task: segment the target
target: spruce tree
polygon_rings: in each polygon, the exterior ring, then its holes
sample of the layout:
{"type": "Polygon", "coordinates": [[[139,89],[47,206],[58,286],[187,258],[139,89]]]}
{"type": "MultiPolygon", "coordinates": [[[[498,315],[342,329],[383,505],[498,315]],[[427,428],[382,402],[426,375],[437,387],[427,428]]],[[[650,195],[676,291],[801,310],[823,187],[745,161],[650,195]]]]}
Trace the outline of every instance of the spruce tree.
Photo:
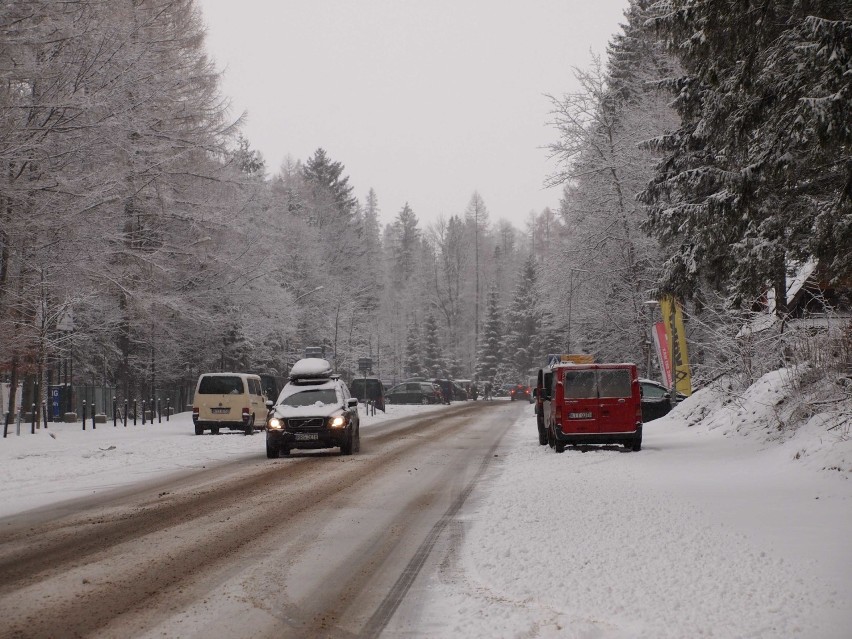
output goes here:
{"type": "Polygon", "coordinates": [[[478,379],[484,381],[493,381],[502,360],[501,344],[502,336],[502,324],[500,314],[498,293],[496,287],[492,287],[489,292],[487,301],[486,318],[483,334],[483,339],[478,358],[476,373],[478,379]]]}
{"type": "Polygon", "coordinates": [[[431,312],[426,318],[424,324],[425,335],[424,340],[423,368],[425,373],[432,378],[442,377],[444,372],[445,366],[442,354],[437,322],[434,315],[431,312]]]}
{"type": "Polygon", "coordinates": [[[525,377],[529,371],[541,358],[539,351],[541,322],[541,315],[536,288],[537,276],[534,257],[530,256],[525,262],[520,273],[511,304],[506,315],[506,335],[504,347],[507,362],[518,379],[525,377]]]}
{"type": "Polygon", "coordinates": [[[415,320],[409,326],[406,343],[405,374],[409,377],[420,377],[423,373],[423,358],[419,326],[415,320]]]}

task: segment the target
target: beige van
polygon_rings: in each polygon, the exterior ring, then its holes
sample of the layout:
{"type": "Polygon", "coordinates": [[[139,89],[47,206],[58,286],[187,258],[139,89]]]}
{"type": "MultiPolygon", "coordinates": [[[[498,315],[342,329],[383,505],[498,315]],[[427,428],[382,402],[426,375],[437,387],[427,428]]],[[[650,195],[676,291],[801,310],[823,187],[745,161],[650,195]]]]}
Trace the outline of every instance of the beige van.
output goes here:
{"type": "Polygon", "coordinates": [[[258,375],[241,373],[205,373],[200,376],[196,388],[193,404],[193,420],[196,435],[202,435],[207,428],[213,434],[218,434],[220,428],[244,431],[246,435],[252,434],[256,423],[260,429],[264,426],[268,410],[265,404],[267,398],[263,395],[261,379],[258,375]]]}

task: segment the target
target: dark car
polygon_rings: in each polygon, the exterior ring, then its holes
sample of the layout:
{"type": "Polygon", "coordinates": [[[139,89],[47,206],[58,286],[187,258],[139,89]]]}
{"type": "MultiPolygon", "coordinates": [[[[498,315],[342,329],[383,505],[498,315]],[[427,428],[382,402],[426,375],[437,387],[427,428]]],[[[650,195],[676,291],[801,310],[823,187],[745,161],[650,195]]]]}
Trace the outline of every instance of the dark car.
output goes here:
{"type": "MultiPolygon", "coordinates": [[[[671,398],[670,390],[660,383],[652,380],[644,379],[640,379],[639,382],[642,395],[641,404],[642,418],[645,423],[664,416],[672,410],[673,406],[671,398]]],[[[677,398],[679,402],[687,398],[684,394],[678,393],[677,398]]]]}
{"type": "Polygon", "coordinates": [[[385,409],[385,390],[383,384],[378,378],[365,377],[354,377],[349,386],[351,394],[358,399],[361,403],[373,402],[378,409],[384,411],[385,409]]]}
{"type": "Polygon", "coordinates": [[[268,402],[269,409],[266,444],[267,457],[272,458],[289,455],[292,449],[315,449],[339,447],[341,455],[349,455],[360,450],[358,400],[350,395],[348,388],[332,371],[327,361],[319,358],[306,358],[295,363],[290,373],[290,379],[275,402],[268,402]]]}
{"type": "Polygon", "coordinates": [[[398,384],[389,390],[385,395],[385,401],[389,404],[440,404],[443,400],[441,393],[441,389],[431,382],[403,382],[402,384],[398,384]]]}
{"type": "Polygon", "coordinates": [[[511,400],[513,401],[517,399],[524,399],[529,401],[531,398],[531,390],[529,386],[522,384],[514,384],[509,387],[509,395],[511,400]]]}

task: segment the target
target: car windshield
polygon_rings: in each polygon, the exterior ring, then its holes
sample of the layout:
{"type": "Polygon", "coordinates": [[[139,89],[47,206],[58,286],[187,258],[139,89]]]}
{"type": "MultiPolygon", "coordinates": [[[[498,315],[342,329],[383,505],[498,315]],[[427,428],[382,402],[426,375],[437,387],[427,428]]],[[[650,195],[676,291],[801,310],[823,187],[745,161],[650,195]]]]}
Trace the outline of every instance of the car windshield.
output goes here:
{"type": "Polygon", "coordinates": [[[279,404],[294,407],[299,407],[317,405],[333,405],[338,403],[336,391],[333,389],[308,389],[292,394],[284,398],[279,404]]]}
{"type": "Polygon", "coordinates": [[[244,391],[242,378],[235,376],[206,376],[201,379],[198,390],[198,394],[242,394],[244,391]]]}

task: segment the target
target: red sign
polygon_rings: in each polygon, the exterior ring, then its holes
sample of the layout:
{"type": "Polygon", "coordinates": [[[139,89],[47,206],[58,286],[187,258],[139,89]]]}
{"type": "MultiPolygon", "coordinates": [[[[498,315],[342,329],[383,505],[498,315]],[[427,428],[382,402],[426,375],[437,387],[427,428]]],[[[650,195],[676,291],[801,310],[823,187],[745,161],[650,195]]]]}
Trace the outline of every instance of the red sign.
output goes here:
{"type": "Polygon", "coordinates": [[[660,369],[663,373],[663,381],[668,388],[672,388],[671,357],[666,334],[665,326],[663,322],[658,322],[654,324],[654,331],[653,333],[660,369]]]}

